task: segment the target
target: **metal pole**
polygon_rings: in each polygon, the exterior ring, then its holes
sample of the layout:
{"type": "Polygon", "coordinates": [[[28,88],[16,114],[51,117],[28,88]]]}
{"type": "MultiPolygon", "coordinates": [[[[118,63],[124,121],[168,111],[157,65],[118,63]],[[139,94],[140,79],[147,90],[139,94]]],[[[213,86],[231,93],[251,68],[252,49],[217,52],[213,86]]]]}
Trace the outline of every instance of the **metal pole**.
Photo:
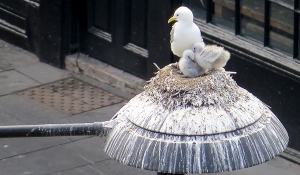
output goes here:
{"type": "Polygon", "coordinates": [[[106,136],[109,132],[111,128],[106,126],[112,122],[108,121],[106,122],[82,123],[66,124],[54,124],[32,125],[20,125],[4,126],[0,126],[0,138],[17,137],[36,137],[57,136],[76,136],[87,135],[102,136],[106,136]]]}

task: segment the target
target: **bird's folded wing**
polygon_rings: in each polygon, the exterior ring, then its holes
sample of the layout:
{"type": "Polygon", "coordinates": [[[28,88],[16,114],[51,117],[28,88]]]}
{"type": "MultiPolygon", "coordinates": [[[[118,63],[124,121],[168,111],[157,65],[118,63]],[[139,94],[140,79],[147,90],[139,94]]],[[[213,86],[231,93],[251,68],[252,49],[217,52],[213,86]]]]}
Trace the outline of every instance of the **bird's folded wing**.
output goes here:
{"type": "Polygon", "coordinates": [[[213,63],[214,62],[217,60],[223,51],[224,49],[222,47],[214,46],[206,46],[202,51],[201,53],[200,51],[200,55],[201,59],[207,62],[213,63]]]}
{"type": "Polygon", "coordinates": [[[170,32],[170,42],[171,44],[174,40],[174,34],[176,22],[172,27],[171,31],[170,32]]]}

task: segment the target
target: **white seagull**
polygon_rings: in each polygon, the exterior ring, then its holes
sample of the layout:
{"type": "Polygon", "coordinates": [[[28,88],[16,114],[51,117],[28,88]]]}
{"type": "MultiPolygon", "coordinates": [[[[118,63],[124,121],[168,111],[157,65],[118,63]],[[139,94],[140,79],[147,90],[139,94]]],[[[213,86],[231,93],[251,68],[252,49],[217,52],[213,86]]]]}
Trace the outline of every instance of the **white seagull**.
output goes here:
{"type": "Polygon", "coordinates": [[[203,43],[199,42],[201,43],[195,43],[193,47],[193,50],[195,54],[195,59],[199,66],[206,68],[208,71],[214,69],[218,69],[224,67],[227,63],[227,62],[230,58],[230,53],[223,48],[215,45],[206,45],[206,47],[203,43]]]}
{"type": "Polygon", "coordinates": [[[188,50],[184,51],[183,55],[180,59],[178,63],[178,66],[180,70],[183,74],[183,77],[187,77],[194,78],[203,75],[203,74],[208,71],[204,69],[199,66],[195,61],[194,56],[194,52],[191,50],[188,50]]]}
{"type": "Polygon", "coordinates": [[[168,21],[168,23],[172,22],[173,21],[177,21],[172,27],[172,29],[170,33],[170,37],[171,49],[173,53],[174,54],[180,57],[181,57],[184,51],[188,49],[192,49],[194,44],[198,42],[202,42],[203,44],[203,39],[201,35],[201,32],[199,28],[193,21],[193,15],[192,11],[188,8],[182,6],[177,9],[174,14],[168,21]]]}

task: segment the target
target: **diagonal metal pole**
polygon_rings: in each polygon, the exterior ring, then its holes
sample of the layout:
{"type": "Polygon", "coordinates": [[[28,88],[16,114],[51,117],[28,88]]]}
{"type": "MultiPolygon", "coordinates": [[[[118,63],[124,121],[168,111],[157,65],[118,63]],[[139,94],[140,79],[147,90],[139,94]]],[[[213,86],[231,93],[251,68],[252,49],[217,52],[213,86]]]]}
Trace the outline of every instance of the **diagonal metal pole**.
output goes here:
{"type": "Polygon", "coordinates": [[[76,136],[87,135],[102,136],[106,136],[109,132],[111,130],[113,121],[107,121],[105,122],[84,123],[64,124],[54,124],[32,125],[18,125],[4,126],[0,126],[0,138],[17,137],[36,137],[57,136],[76,136]]]}

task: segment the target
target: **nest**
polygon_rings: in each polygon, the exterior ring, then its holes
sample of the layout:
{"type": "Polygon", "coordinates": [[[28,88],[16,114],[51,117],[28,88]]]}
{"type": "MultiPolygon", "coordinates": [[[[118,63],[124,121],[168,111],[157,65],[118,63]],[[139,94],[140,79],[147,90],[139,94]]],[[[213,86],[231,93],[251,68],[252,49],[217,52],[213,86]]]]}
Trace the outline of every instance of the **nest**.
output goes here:
{"type": "Polygon", "coordinates": [[[151,79],[143,92],[133,98],[115,115],[118,121],[108,137],[104,149],[109,156],[124,164],[143,169],[174,174],[201,173],[213,173],[236,170],[259,164],[271,159],[282,152],[288,145],[288,134],[278,119],[260,100],[244,89],[238,86],[229,73],[222,69],[214,71],[207,75],[195,78],[182,78],[175,64],[171,64],[158,71],[156,76],[151,79]]]}
{"type": "Polygon", "coordinates": [[[145,86],[145,93],[161,103],[168,108],[175,108],[181,106],[189,107],[192,106],[199,107],[203,106],[207,106],[224,107],[224,105],[233,104],[242,97],[245,97],[246,94],[244,90],[238,86],[231,76],[232,72],[227,72],[223,69],[215,70],[206,75],[194,78],[186,78],[182,77],[176,64],[170,64],[161,69],[156,73],[157,75],[149,80],[149,84],[145,86]]]}

